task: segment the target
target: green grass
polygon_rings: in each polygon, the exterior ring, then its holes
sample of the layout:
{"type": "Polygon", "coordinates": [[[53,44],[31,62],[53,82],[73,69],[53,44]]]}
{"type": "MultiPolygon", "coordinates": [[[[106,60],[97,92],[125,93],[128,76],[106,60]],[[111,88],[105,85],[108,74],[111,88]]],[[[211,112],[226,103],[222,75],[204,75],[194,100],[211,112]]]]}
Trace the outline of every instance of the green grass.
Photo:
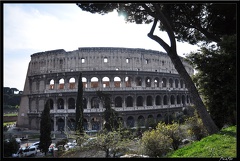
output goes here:
{"type": "Polygon", "coordinates": [[[236,130],[236,126],[230,126],[230,127],[222,129],[219,133],[208,136],[199,141],[193,142],[192,144],[188,145],[168,154],[166,157],[169,158],[186,158],[190,157],[203,158],[236,158],[237,154],[236,136],[237,136],[236,130]]]}

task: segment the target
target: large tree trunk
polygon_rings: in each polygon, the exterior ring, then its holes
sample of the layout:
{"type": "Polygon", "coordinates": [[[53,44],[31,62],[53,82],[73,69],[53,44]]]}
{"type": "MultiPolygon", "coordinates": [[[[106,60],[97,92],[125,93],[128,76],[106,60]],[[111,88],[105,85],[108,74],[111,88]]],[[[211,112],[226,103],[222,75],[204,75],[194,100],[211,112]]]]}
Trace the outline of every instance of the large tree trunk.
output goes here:
{"type": "MultiPolygon", "coordinates": [[[[218,132],[219,130],[218,128],[210,116],[205,107],[192,80],[182,63],[182,62],[177,54],[176,47],[176,41],[174,35],[174,33],[170,25],[158,6],[155,5],[156,11],[157,9],[157,14],[153,13],[151,14],[155,19],[151,30],[148,36],[152,39],[159,43],[165,50],[169,56],[175,68],[181,77],[183,78],[192,97],[193,102],[197,109],[198,113],[202,120],[203,124],[206,128],[209,134],[213,134],[218,132]],[[171,43],[171,47],[166,43],[159,37],[155,35],[153,35],[154,29],[155,31],[156,25],[159,19],[164,26],[168,34],[171,43]]],[[[144,8],[146,9],[146,5],[144,8]]]]}

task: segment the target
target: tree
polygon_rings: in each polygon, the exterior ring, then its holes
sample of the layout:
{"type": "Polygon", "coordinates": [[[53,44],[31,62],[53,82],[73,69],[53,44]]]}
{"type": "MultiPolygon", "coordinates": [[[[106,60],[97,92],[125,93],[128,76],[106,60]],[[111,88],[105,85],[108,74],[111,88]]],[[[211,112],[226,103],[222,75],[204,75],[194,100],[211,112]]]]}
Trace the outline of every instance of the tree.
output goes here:
{"type": "MultiPolygon", "coordinates": [[[[123,13],[126,15],[126,21],[131,22],[135,22],[138,24],[145,23],[149,23],[153,21],[153,25],[148,35],[150,38],[160,44],[165,50],[169,56],[173,63],[175,68],[181,77],[183,78],[192,97],[193,102],[201,118],[209,133],[212,134],[218,132],[219,130],[207,111],[203,102],[191,78],[182,63],[182,62],[177,53],[176,39],[180,41],[187,41],[193,44],[202,41],[208,43],[213,41],[220,42],[222,37],[226,32],[225,28],[228,24],[225,22],[234,22],[230,24],[234,24],[236,20],[236,15],[234,15],[235,6],[231,5],[228,9],[233,9],[233,12],[223,10],[223,5],[219,9],[217,4],[212,3],[208,4],[177,4],[141,3],[94,3],[76,3],[82,10],[91,12],[92,13],[96,13],[105,14],[114,10],[115,8],[120,14],[123,13]],[[160,21],[160,29],[166,31],[169,37],[170,42],[169,44],[165,42],[158,36],[153,34],[156,27],[158,21],[160,21]],[[222,29],[218,24],[225,25],[222,29]],[[215,29],[221,29],[220,31],[215,29]]],[[[233,32],[236,29],[232,26],[233,32]]]]}
{"type": "Polygon", "coordinates": [[[82,78],[82,74],[80,71],[78,81],[78,91],[77,95],[76,108],[76,125],[75,129],[76,133],[81,134],[79,135],[83,135],[84,131],[83,124],[83,117],[84,119],[83,112],[83,91],[82,78]]]}
{"type": "Polygon", "coordinates": [[[47,101],[45,105],[44,109],[41,115],[40,128],[40,138],[39,149],[46,154],[44,155],[46,156],[49,149],[49,147],[51,144],[52,143],[51,138],[51,126],[50,109],[50,101],[47,101]]]}
{"type": "Polygon", "coordinates": [[[111,102],[110,95],[106,93],[104,93],[101,91],[96,91],[97,95],[102,102],[105,109],[104,114],[104,121],[105,119],[104,129],[107,129],[109,131],[113,131],[119,128],[118,115],[118,114],[115,110],[111,108],[111,102]]]}
{"type": "Polygon", "coordinates": [[[210,48],[202,47],[200,51],[196,53],[191,53],[187,58],[197,70],[198,72],[193,78],[193,80],[202,95],[204,101],[209,111],[211,116],[218,127],[221,128],[226,124],[235,125],[236,123],[236,42],[236,35],[231,36],[225,36],[221,42],[216,49],[211,47],[210,48]]]}

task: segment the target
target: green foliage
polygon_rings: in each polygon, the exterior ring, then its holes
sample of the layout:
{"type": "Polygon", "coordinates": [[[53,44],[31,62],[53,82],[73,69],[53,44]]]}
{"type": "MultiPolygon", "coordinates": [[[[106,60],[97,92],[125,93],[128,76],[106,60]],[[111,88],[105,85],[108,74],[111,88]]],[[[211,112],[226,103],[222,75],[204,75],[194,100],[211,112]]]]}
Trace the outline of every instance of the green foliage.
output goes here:
{"type": "Polygon", "coordinates": [[[231,36],[225,36],[220,44],[219,42],[213,49],[214,46],[206,47],[202,47],[201,51],[197,53],[192,53],[186,58],[191,62],[199,72],[192,78],[198,88],[209,111],[211,116],[218,127],[221,128],[226,124],[235,125],[236,123],[236,61],[236,35],[231,36]]]}
{"type": "Polygon", "coordinates": [[[224,158],[229,158],[228,160],[232,159],[237,157],[237,149],[236,138],[237,140],[236,126],[229,126],[231,127],[221,129],[219,133],[208,136],[204,138],[200,141],[195,142],[191,144],[177,150],[168,154],[166,157],[171,158],[185,158],[189,157],[190,158],[194,157],[199,158],[199,157],[204,158],[219,158],[217,159],[224,158]]]}
{"type": "Polygon", "coordinates": [[[164,133],[159,132],[159,130],[156,130],[152,129],[154,130],[144,132],[141,140],[141,144],[143,147],[143,153],[151,157],[158,158],[163,156],[166,154],[170,151],[171,151],[171,145],[173,141],[169,136],[162,134],[164,133]]]}
{"type": "Polygon", "coordinates": [[[40,128],[40,140],[39,149],[46,154],[44,155],[46,156],[49,147],[52,142],[51,139],[51,126],[50,109],[50,102],[47,102],[45,105],[44,109],[41,115],[40,128]]]}
{"type": "Polygon", "coordinates": [[[172,139],[172,147],[174,150],[178,149],[179,145],[180,145],[182,140],[185,138],[186,138],[187,134],[186,131],[181,128],[179,123],[175,122],[172,122],[172,124],[166,124],[162,122],[158,123],[158,124],[156,128],[157,132],[162,133],[162,134],[167,136],[172,139]]]}
{"type": "Polygon", "coordinates": [[[4,157],[11,157],[13,153],[16,153],[20,147],[20,146],[14,137],[12,137],[9,139],[4,140],[4,144],[3,147],[4,147],[3,151],[4,157]]]}
{"type": "Polygon", "coordinates": [[[118,114],[115,110],[111,108],[111,98],[110,100],[111,95],[106,93],[104,93],[101,91],[97,91],[96,93],[98,97],[102,102],[105,109],[103,116],[105,121],[104,128],[105,129],[109,131],[113,131],[118,129],[120,126],[120,120],[118,120],[118,114]]]}
{"type": "Polygon", "coordinates": [[[192,139],[200,140],[208,135],[208,133],[206,129],[203,125],[202,121],[198,116],[196,112],[195,115],[192,117],[187,118],[185,121],[185,123],[188,127],[188,134],[194,138],[192,139]]]}
{"type": "Polygon", "coordinates": [[[123,138],[122,133],[121,135],[120,131],[110,131],[104,130],[97,134],[96,139],[91,140],[91,142],[87,145],[90,147],[87,147],[92,149],[92,148],[100,150],[105,151],[106,155],[105,154],[106,158],[109,158],[110,156],[110,151],[113,156],[115,156],[116,153],[122,152],[126,152],[128,149],[127,150],[128,145],[130,142],[130,140],[126,138],[123,138]]]}

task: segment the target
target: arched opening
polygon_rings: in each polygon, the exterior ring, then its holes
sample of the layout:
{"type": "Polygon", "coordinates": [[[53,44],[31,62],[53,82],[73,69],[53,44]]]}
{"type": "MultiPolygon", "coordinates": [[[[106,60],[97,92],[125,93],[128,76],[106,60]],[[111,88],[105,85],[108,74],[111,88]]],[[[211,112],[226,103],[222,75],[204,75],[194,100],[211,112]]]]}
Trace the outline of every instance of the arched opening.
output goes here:
{"type": "Polygon", "coordinates": [[[158,94],[155,99],[155,103],[157,106],[161,105],[161,98],[158,94]]]}
{"type": "Polygon", "coordinates": [[[150,77],[147,77],[145,80],[146,87],[151,87],[151,81],[150,77]]]}
{"type": "Polygon", "coordinates": [[[99,97],[93,97],[91,100],[91,108],[99,108],[99,104],[100,102],[98,98],[99,97]]]}
{"type": "Polygon", "coordinates": [[[152,96],[147,96],[147,106],[152,106],[152,96]]]}
{"type": "Polygon", "coordinates": [[[64,109],[64,100],[61,98],[59,98],[57,102],[57,108],[60,109],[64,109]]]}
{"type": "Polygon", "coordinates": [[[110,79],[107,77],[103,77],[102,80],[103,88],[110,87],[110,79]]]}
{"type": "Polygon", "coordinates": [[[74,89],[75,87],[75,78],[70,78],[69,81],[69,89],[74,89]]]}
{"type": "Polygon", "coordinates": [[[142,86],[142,79],[139,77],[137,77],[136,80],[136,86],[142,86]]]}
{"type": "Polygon", "coordinates": [[[59,81],[59,89],[64,89],[64,79],[62,77],[59,81]]]}
{"type": "Polygon", "coordinates": [[[129,95],[126,99],[126,107],[133,107],[133,98],[130,96],[129,95]]]}
{"type": "Polygon", "coordinates": [[[138,108],[139,106],[143,106],[143,97],[142,96],[138,96],[137,99],[137,104],[138,108]]]}
{"type": "Polygon", "coordinates": [[[125,77],[125,86],[127,87],[131,87],[132,85],[131,86],[132,78],[130,77],[125,77]]]}
{"type": "Polygon", "coordinates": [[[92,77],[91,80],[91,88],[97,88],[98,86],[98,78],[96,77],[92,77]]]}
{"type": "Polygon", "coordinates": [[[121,81],[120,77],[114,77],[114,87],[118,88],[121,87],[121,81]]]}
{"type": "Polygon", "coordinates": [[[145,126],[145,120],[143,116],[141,114],[138,118],[138,126],[141,126],[139,127],[144,126],[145,126]]]}
{"type": "Polygon", "coordinates": [[[53,106],[53,100],[52,99],[48,99],[46,103],[47,105],[49,102],[50,107],[49,107],[51,111],[54,107],[53,106]]]}
{"type": "Polygon", "coordinates": [[[122,107],[122,98],[119,96],[115,98],[115,107],[122,107]]]}
{"type": "Polygon", "coordinates": [[[75,102],[74,98],[69,98],[68,101],[68,109],[75,109],[75,102]]]}
{"type": "Polygon", "coordinates": [[[167,82],[166,84],[166,78],[162,78],[162,87],[166,87],[167,82]]]}
{"type": "Polygon", "coordinates": [[[134,118],[131,116],[130,115],[127,119],[127,123],[126,121],[127,127],[134,127],[135,122],[134,124],[134,118]]]}

